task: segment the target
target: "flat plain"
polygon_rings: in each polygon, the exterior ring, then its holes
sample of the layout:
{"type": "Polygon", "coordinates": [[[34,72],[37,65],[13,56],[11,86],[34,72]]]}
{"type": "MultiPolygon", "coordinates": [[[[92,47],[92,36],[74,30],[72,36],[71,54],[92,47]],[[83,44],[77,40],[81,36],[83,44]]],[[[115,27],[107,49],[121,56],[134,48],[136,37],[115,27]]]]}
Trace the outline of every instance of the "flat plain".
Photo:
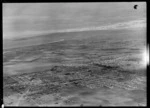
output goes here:
{"type": "Polygon", "coordinates": [[[4,105],[7,106],[146,106],[147,102],[146,97],[146,67],[143,66],[142,56],[142,52],[146,45],[146,32],[145,28],[139,28],[135,29],[129,29],[107,30],[86,31],[78,32],[64,33],[60,33],[48,34],[44,36],[41,36],[30,39],[14,40],[11,42],[5,43],[3,51],[3,87],[4,105]],[[54,37],[54,39],[48,38],[50,37],[54,37]]]}

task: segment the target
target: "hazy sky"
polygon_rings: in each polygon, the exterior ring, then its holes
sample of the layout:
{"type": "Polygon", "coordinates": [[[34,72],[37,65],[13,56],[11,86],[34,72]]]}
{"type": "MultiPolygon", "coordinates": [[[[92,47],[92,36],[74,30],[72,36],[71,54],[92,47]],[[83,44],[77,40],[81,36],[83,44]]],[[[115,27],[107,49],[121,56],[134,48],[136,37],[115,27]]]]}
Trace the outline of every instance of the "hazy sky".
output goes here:
{"type": "Polygon", "coordinates": [[[60,30],[76,28],[80,28],[106,25],[135,20],[138,20],[142,18],[146,18],[146,3],[142,2],[130,2],[122,3],[124,2],[116,3],[106,3],[102,2],[104,3],[3,3],[3,38],[7,38],[7,39],[11,38],[18,37],[32,36],[32,34],[37,34],[41,32],[42,33],[53,30],[60,30]],[[134,4],[138,4],[138,6],[137,10],[133,9],[134,4]]]}

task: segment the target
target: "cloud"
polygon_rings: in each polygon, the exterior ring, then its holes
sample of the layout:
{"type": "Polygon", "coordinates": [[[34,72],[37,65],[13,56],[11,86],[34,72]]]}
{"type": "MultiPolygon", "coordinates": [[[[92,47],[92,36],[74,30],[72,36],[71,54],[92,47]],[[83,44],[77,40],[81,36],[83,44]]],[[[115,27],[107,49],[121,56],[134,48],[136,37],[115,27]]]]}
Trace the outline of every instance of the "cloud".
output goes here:
{"type": "Polygon", "coordinates": [[[136,3],[137,4],[139,5],[138,10],[134,11],[133,6],[135,2],[129,2],[131,3],[126,2],[122,2],[120,3],[12,3],[14,4],[10,3],[3,4],[3,37],[6,38],[21,37],[29,35],[30,36],[44,33],[59,32],[69,32],[76,31],[93,30],[100,29],[98,30],[107,29],[113,29],[129,27],[132,28],[134,24],[134,26],[142,26],[142,22],[138,25],[130,22],[126,24],[122,23],[123,22],[131,21],[145,17],[146,17],[146,3],[142,2],[136,3]],[[118,24],[120,22],[122,24],[118,24]]]}
{"type": "Polygon", "coordinates": [[[40,31],[32,31],[28,30],[23,32],[6,32],[9,34],[3,34],[8,36],[4,36],[5,38],[7,37],[11,38],[16,37],[27,37],[40,35],[44,34],[42,35],[52,33],[71,32],[76,32],[87,31],[102,30],[112,30],[119,29],[117,30],[122,29],[128,29],[141,28],[145,28],[146,26],[146,19],[139,19],[141,20],[136,20],[125,22],[118,23],[109,25],[101,26],[94,26],[90,27],[78,28],[68,29],[54,30],[42,31],[44,30],[40,31]]]}

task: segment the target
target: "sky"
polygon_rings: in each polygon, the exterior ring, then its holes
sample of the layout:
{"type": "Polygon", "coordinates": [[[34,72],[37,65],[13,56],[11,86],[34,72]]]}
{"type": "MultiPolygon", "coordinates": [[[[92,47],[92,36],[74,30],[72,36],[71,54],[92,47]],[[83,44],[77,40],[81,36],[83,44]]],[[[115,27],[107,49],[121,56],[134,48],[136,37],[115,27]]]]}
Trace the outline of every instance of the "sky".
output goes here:
{"type": "MultiPolygon", "coordinates": [[[[24,37],[37,36],[38,34],[51,33],[51,32],[75,30],[81,30],[85,29],[87,30],[90,28],[96,27],[97,28],[103,26],[114,25],[126,22],[135,21],[142,21],[146,19],[146,3],[144,2],[113,2],[115,3],[110,2],[104,3],[106,2],[93,3],[89,2],[91,3],[3,3],[3,39],[8,39],[24,37]],[[136,10],[132,7],[136,4],[139,6],[136,10]]],[[[131,24],[128,24],[131,26],[132,22],[131,24]]]]}

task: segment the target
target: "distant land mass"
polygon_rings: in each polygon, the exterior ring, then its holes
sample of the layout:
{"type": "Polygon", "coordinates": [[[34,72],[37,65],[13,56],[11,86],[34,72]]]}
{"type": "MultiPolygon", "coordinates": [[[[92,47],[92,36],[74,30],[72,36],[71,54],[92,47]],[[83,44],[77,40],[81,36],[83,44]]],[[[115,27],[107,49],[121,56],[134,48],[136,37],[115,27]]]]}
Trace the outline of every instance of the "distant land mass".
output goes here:
{"type": "MultiPolygon", "coordinates": [[[[90,37],[92,36],[89,34],[93,34],[94,31],[99,31],[98,33],[106,30],[110,30],[125,29],[131,29],[145,28],[146,26],[146,20],[144,17],[143,19],[137,20],[126,22],[119,23],[105,26],[94,27],[82,28],[71,29],[63,30],[46,31],[45,31],[38,33],[35,32],[36,35],[35,36],[23,37],[20,36],[20,38],[16,37],[18,38],[7,39],[3,39],[3,49],[15,48],[16,47],[35,45],[42,44],[43,42],[46,43],[52,42],[59,41],[63,39],[65,40],[76,39],[80,39],[90,37]],[[83,33],[88,35],[84,35],[84,38],[81,34],[83,33]]],[[[32,30],[31,33],[32,35],[32,30]]]]}

